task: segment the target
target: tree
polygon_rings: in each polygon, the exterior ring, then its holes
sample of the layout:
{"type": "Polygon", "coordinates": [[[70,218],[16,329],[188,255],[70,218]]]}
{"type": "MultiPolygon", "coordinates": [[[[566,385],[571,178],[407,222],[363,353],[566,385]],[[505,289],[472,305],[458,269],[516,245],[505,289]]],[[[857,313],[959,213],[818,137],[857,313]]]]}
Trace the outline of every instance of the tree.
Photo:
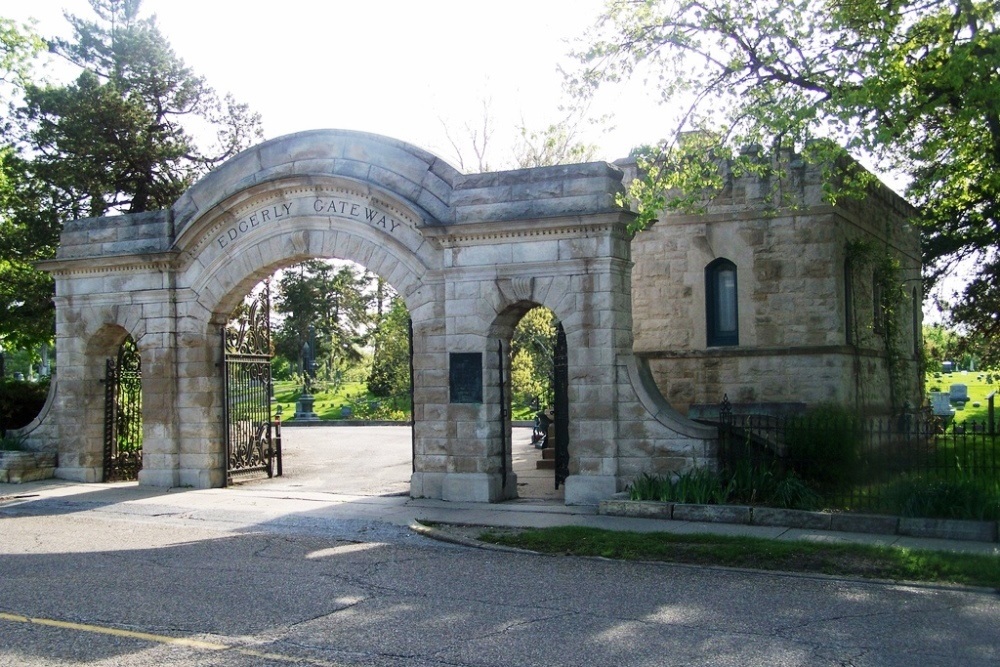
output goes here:
{"type": "Polygon", "coordinates": [[[372,367],[367,382],[368,389],[373,395],[381,397],[400,397],[408,394],[410,387],[410,363],[409,348],[410,344],[409,321],[409,314],[403,301],[399,296],[394,294],[389,299],[389,306],[382,315],[377,318],[372,335],[373,350],[372,367]]]}
{"type": "Polygon", "coordinates": [[[73,40],[53,40],[49,48],[81,70],[77,80],[67,85],[27,85],[23,114],[34,177],[54,184],[53,202],[66,217],[100,216],[112,212],[138,212],[169,207],[198,177],[262,136],[259,117],[229,97],[221,98],[176,55],[156,25],[155,18],[140,17],[141,0],[89,0],[97,21],[68,15],[74,34],[73,40]],[[200,147],[191,134],[202,124],[214,131],[215,138],[207,148],[200,147]]]}
{"type": "Polygon", "coordinates": [[[305,343],[315,344],[316,349],[312,350],[315,360],[325,368],[327,376],[336,380],[338,372],[361,360],[370,322],[369,314],[371,275],[357,270],[351,265],[336,266],[323,260],[310,260],[284,272],[278,281],[273,310],[285,316],[275,335],[277,352],[291,360],[298,359],[305,343]]]}
{"type": "Polygon", "coordinates": [[[531,129],[523,119],[517,128],[519,136],[514,148],[516,168],[521,169],[584,162],[592,160],[597,151],[597,145],[585,143],[581,140],[584,126],[589,125],[608,127],[609,117],[595,119],[589,118],[587,105],[574,104],[560,109],[562,116],[558,122],[549,125],[541,130],[531,129]]]}
{"type": "MultiPolygon", "coordinates": [[[[613,0],[581,56],[583,67],[570,79],[578,94],[588,96],[600,86],[641,74],[656,82],[665,102],[685,105],[673,137],[647,154],[640,164],[655,167],[639,187],[647,223],[667,202],[652,194],[679,170],[695,171],[687,192],[700,183],[697,173],[708,156],[727,157],[750,145],[803,149],[809,158],[844,166],[833,158],[843,148],[856,157],[871,157],[878,169],[908,177],[906,196],[921,208],[927,275],[930,283],[951,271],[958,260],[978,259],[974,275],[953,317],[994,341],[1000,333],[1000,35],[997,31],[998,4],[982,0],[639,0],[613,0]],[[689,130],[700,131],[697,151],[677,140],[689,130]]],[[[856,173],[837,174],[842,194],[865,182],[856,173]]]]}
{"type": "MultiPolygon", "coordinates": [[[[5,121],[0,140],[0,357],[8,349],[33,348],[52,337],[52,282],[49,276],[34,269],[34,262],[49,255],[51,240],[56,236],[54,216],[33,207],[32,185],[25,177],[25,161],[17,154],[11,125],[5,121]]],[[[7,19],[0,18],[0,104],[13,107],[32,74],[31,63],[45,45],[29,26],[21,26],[7,19]]]]}
{"type": "Polygon", "coordinates": [[[18,83],[18,94],[11,96],[16,123],[4,126],[3,147],[0,152],[0,274],[0,336],[21,346],[52,338],[52,279],[34,268],[35,262],[55,256],[62,221],[122,212],[137,212],[168,207],[199,177],[261,136],[259,117],[229,97],[221,98],[178,58],[151,18],[140,17],[141,0],[90,0],[97,20],[68,16],[74,32],[72,40],[52,40],[47,48],[76,67],[80,74],[68,84],[49,84],[31,80],[29,64],[42,46],[40,39],[0,19],[0,61],[6,83],[18,83]],[[215,135],[206,148],[193,135],[198,129],[215,135]]]}
{"type": "Polygon", "coordinates": [[[608,127],[609,117],[593,119],[588,116],[588,105],[573,103],[559,109],[561,116],[558,121],[540,129],[531,128],[523,118],[515,127],[515,135],[509,141],[510,158],[491,163],[496,132],[490,99],[482,101],[482,119],[476,124],[466,122],[457,134],[442,120],[444,130],[460,170],[466,173],[482,173],[493,170],[498,163],[502,169],[509,168],[520,169],[590,161],[596,153],[597,145],[582,142],[583,128],[588,125],[608,127]],[[474,160],[466,157],[470,149],[474,156],[474,160]]]}
{"type": "Polygon", "coordinates": [[[552,389],[554,350],[556,339],[556,329],[553,311],[543,307],[535,307],[526,313],[515,328],[511,346],[511,374],[512,396],[514,403],[521,405],[528,405],[537,400],[542,408],[552,405],[553,398],[552,389]]]}

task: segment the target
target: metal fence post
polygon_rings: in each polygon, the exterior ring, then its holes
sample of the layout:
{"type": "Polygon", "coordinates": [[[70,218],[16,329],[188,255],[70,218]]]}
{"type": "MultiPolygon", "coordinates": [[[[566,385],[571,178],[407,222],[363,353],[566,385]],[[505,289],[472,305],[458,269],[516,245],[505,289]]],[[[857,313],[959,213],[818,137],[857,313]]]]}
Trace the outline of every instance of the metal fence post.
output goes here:
{"type": "Polygon", "coordinates": [[[993,391],[987,396],[988,406],[988,432],[990,436],[996,435],[995,406],[995,397],[997,392],[993,391]]]}

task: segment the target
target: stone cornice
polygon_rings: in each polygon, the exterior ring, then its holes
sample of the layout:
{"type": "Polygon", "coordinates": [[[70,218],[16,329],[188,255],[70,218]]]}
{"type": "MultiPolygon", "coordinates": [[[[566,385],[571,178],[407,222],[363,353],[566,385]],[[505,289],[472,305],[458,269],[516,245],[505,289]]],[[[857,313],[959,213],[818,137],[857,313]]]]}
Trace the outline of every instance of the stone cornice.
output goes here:
{"type": "Polygon", "coordinates": [[[172,251],[167,253],[107,256],[82,258],[45,260],[36,264],[37,268],[56,276],[89,275],[143,271],[159,271],[175,269],[179,258],[178,253],[172,251]]]}
{"type": "Polygon", "coordinates": [[[500,225],[495,222],[473,223],[435,227],[425,227],[420,229],[424,236],[433,240],[444,248],[452,248],[467,245],[478,245],[492,243],[502,240],[533,240],[540,237],[571,238],[583,238],[608,235],[621,240],[631,240],[631,235],[627,229],[627,219],[622,215],[615,213],[596,216],[524,220],[500,225]]]}

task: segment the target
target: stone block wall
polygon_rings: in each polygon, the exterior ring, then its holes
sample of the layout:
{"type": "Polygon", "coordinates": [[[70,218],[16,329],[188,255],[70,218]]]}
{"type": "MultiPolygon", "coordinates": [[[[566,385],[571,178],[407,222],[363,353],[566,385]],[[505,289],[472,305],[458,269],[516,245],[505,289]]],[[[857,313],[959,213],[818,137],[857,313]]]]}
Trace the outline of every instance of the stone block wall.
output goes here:
{"type": "MultiPolygon", "coordinates": [[[[788,156],[783,180],[734,175],[727,164],[722,165],[724,187],[697,213],[668,213],[633,239],[633,313],[636,353],[649,361],[654,379],[670,404],[684,415],[692,404],[718,404],[726,394],[733,403],[835,402],[868,413],[888,413],[920,402],[919,357],[920,342],[919,237],[910,222],[916,213],[900,198],[882,186],[873,186],[864,202],[840,200],[835,206],[824,201],[821,167],[788,156]],[[894,314],[899,334],[890,345],[878,330],[871,270],[848,272],[849,244],[860,240],[898,262],[903,295],[894,314]],[[723,257],[737,266],[739,342],[737,346],[708,346],[705,267],[723,257]],[[899,349],[901,359],[890,374],[887,348],[899,349]]],[[[625,164],[626,180],[636,176],[634,165],[625,164]]]]}

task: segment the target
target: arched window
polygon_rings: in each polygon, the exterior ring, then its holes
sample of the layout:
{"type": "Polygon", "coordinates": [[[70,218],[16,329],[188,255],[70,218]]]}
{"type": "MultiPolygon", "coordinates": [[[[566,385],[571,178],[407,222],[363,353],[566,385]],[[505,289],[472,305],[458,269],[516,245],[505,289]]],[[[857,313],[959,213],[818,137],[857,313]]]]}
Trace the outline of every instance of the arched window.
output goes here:
{"type": "Polygon", "coordinates": [[[734,263],[721,257],[709,264],[705,269],[706,285],[707,339],[708,346],[734,346],[738,344],[737,268],[734,263]]]}

